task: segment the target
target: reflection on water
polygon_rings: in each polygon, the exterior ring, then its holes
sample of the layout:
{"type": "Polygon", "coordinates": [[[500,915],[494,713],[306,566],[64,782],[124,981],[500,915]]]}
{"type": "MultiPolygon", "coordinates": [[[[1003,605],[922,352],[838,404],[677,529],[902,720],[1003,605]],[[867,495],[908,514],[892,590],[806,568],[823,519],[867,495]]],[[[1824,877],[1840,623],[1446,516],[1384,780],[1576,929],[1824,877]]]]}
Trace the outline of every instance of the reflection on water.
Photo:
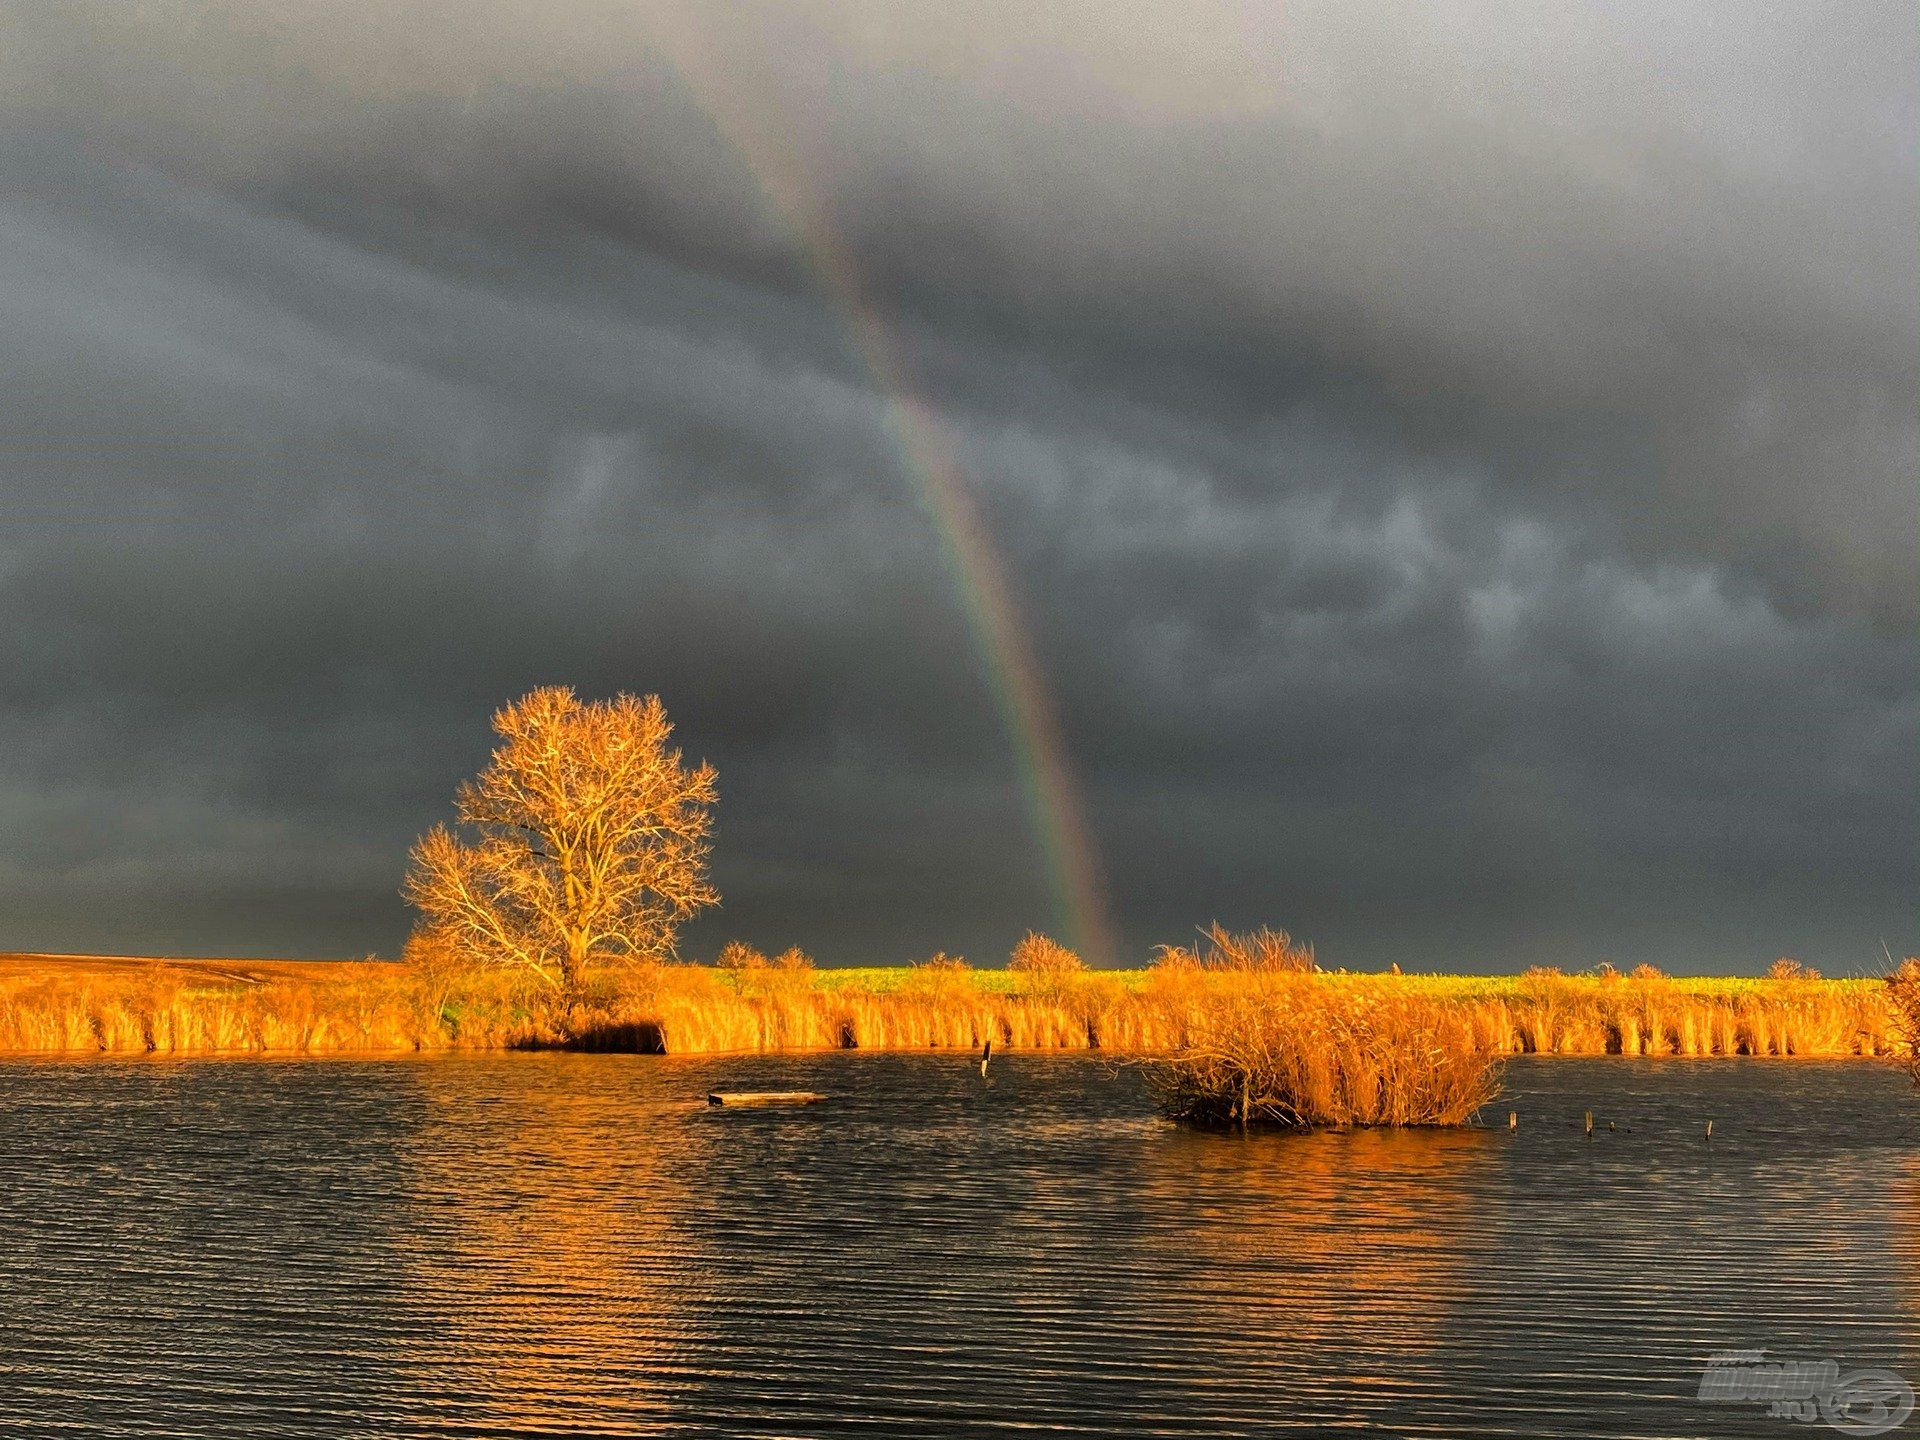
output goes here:
{"type": "Polygon", "coordinates": [[[680,1222],[695,1195],[690,1183],[700,1166],[698,1139],[676,1124],[688,1106],[663,1095],[635,1096],[626,1065],[576,1066],[559,1056],[496,1070],[480,1082],[460,1068],[422,1067],[428,1122],[408,1135],[405,1153],[408,1220],[398,1262],[403,1284],[405,1390],[431,1399],[436,1425],[490,1434],[542,1432],[557,1418],[591,1413],[600,1427],[640,1431],[666,1414],[657,1379],[668,1371],[699,1268],[680,1222]],[[609,1357],[618,1357],[619,1384],[607,1384],[609,1357]],[[655,1134],[672,1135],[674,1144],[649,1143],[655,1134]]]}
{"type": "Polygon", "coordinates": [[[1694,1399],[1708,1352],[1733,1345],[1920,1375],[1920,1109],[1898,1075],[1870,1064],[1530,1060],[1508,1072],[1520,1130],[1247,1136],[1193,1135],[1157,1121],[1137,1074],[1084,1057],[1006,1057],[987,1084],[958,1057],[839,1055],[723,1061],[580,1055],[502,1056],[368,1063],[174,1062],[0,1065],[0,1432],[9,1435],[783,1435],[1112,1434],[1751,1435],[1786,1422],[1694,1399]],[[709,1111],[699,1098],[718,1082],[827,1090],[830,1103],[799,1110],[709,1111]]]}
{"type": "Polygon", "coordinates": [[[1359,1131],[1305,1135],[1278,1146],[1268,1137],[1177,1136],[1180,1142],[1155,1146],[1148,1172],[1169,1227],[1188,1228],[1199,1282],[1185,1288],[1194,1326],[1212,1323],[1240,1345],[1275,1354],[1294,1353],[1307,1365],[1332,1370],[1346,1357],[1380,1344],[1402,1354],[1435,1346],[1452,1297],[1459,1295],[1489,1218],[1483,1203],[1500,1148],[1494,1136],[1480,1131],[1359,1131]]]}

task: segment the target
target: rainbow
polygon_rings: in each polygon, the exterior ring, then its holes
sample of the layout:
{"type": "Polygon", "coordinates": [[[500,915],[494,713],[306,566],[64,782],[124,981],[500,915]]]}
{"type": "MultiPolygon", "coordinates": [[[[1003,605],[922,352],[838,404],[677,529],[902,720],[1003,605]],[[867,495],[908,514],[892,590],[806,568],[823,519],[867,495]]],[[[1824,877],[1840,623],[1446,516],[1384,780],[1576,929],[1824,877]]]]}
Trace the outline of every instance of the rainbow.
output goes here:
{"type": "Polygon", "coordinates": [[[768,201],[770,217],[791,235],[844,324],[852,350],[878,388],[896,451],[935,521],[945,563],[957,589],[1001,718],[1018,761],[1027,813],[1047,864],[1054,901],[1068,941],[1094,966],[1111,966],[1117,955],[1091,829],[1054,705],[1012,585],[961,468],[946,427],[921,394],[905,355],[866,287],[855,257],[829,216],[802,160],[773,123],[751,124],[754,108],[728,83],[736,76],[724,60],[706,54],[701,37],[686,29],[668,35],[665,16],[655,15],[654,44],[768,201]]]}

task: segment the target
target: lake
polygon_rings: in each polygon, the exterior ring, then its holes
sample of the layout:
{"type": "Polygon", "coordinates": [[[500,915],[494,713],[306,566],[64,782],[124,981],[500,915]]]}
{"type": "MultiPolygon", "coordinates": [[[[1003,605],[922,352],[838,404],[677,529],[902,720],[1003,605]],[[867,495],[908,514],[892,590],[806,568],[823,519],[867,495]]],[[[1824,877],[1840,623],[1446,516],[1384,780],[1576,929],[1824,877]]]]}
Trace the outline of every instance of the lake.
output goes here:
{"type": "Polygon", "coordinates": [[[10,1436],[1058,1435],[1791,1436],[1834,1432],[1767,1415],[1765,1403],[1699,1400],[1710,1354],[1736,1347],[1920,1378],[1920,1103],[1902,1075],[1872,1062],[1528,1059],[1510,1063],[1493,1129],[1246,1136],[1186,1133],[1158,1119],[1140,1071],[1089,1056],[1002,1055],[985,1083],[965,1056],[837,1054],[732,1060],[522,1053],[383,1061],[101,1061],[0,1064],[0,1432],[10,1436]],[[710,1110],[701,1099],[714,1086],[821,1089],[828,1103],[795,1109],[710,1110]]]}

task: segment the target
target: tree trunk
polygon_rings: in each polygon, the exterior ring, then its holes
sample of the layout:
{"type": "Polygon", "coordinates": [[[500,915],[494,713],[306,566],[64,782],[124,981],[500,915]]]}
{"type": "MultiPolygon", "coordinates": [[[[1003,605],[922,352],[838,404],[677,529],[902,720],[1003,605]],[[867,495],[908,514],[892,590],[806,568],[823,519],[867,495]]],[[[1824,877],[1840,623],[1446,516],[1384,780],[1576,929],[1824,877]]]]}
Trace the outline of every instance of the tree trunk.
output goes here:
{"type": "Polygon", "coordinates": [[[583,934],[568,934],[566,954],[561,959],[561,1000],[570,1023],[575,1010],[582,1000],[582,985],[587,957],[587,937],[583,934]]]}

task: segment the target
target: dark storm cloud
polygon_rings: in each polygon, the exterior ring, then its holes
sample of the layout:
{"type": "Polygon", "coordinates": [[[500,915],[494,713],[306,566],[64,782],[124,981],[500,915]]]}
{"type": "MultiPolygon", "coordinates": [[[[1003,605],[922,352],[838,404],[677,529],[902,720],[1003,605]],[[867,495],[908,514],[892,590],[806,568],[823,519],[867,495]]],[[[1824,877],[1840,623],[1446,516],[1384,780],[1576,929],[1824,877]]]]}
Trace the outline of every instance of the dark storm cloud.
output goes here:
{"type": "Polygon", "coordinates": [[[1843,971],[1910,926],[1920,702],[1914,678],[1915,21],[1902,9],[1555,12],[1325,9],[907,13],[495,4],[438,28],[403,6],[35,7],[4,22],[5,537],[0,537],[0,883],[15,945],[336,952],[395,946],[403,848],[486,752],[485,711],[535,682],[661,691],[688,746],[722,766],[721,917],[700,927],[857,961],[961,947],[988,961],[1024,927],[1056,919],[1007,742],[920,493],[795,233],[837,233],[939,410],[1016,580],[1088,786],[1117,912],[1135,949],[1211,917],[1293,924],[1339,964],[1636,960],[1721,969],[1792,949],[1843,971]]]}

